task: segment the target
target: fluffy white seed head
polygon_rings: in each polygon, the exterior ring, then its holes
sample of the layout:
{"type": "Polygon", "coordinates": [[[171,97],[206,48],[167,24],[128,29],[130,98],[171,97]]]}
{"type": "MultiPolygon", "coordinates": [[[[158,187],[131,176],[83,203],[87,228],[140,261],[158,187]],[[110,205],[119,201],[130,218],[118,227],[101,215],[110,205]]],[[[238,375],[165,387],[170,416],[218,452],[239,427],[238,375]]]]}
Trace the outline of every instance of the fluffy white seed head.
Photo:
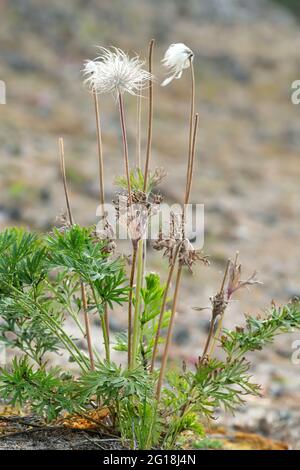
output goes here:
{"type": "Polygon", "coordinates": [[[164,57],[162,61],[163,65],[168,68],[171,74],[167,79],[165,79],[161,85],[164,86],[168,85],[173,79],[177,79],[181,78],[183,70],[189,67],[191,62],[194,58],[194,54],[192,50],[183,43],[177,43],[175,44],[171,44],[167,50],[164,57]]]}
{"type": "Polygon", "coordinates": [[[84,82],[91,90],[95,90],[95,82],[97,74],[98,68],[98,64],[93,60],[88,60],[86,61],[85,61],[83,70],[84,82]]]}
{"type": "Polygon", "coordinates": [[[149,72],[143,69],[144,62],[137,56],[131,58],[124,52],[116,47],[108,49],[100,47],[101,55],[94,60],[86,62],[84,69],[85,83],[94,91],[99,94],[105,93],[122,94],[126,92],[132,95],[139,95],[153,77],[149,72]]]}

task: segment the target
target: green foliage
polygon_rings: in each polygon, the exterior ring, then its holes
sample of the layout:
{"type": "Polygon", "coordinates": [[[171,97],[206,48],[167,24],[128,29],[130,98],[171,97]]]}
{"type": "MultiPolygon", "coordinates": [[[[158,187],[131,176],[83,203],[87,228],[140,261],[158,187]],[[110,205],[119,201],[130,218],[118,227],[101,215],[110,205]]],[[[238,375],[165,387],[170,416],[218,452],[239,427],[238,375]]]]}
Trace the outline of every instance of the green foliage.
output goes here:
{"type": "Polygon", "coordinates": [[[196,398],[194,399],[196,407],[199,407],[199,411],[206,415],[210,416],[216,408],[223,406],[226,411],[234,411],[234,409],[244,403],[243,396],[248,394],[259,395],[259,386],[251,382],[251,377],[248,373],[250,364],[243,359],[223,362],[211,359],[206,363],[197,367],[196,372],[193,377],[193,393],[195,392],[196,398]]]}
{"type": "Polygon", "coordinates": [[[195,372],[187,371],[180,375],[173,372],[168,375],[168,381],[169,387],[164,390],[164,402],[166,407],[173,409],[174,416],[189,411],[193,411],[213,419],[214,411],[220,407],[233,412],[235,408],[243,403],[243,396],[247,394],[252,394],[257,395],[259,392],[259,387],[251,382],[251,378],[247,373],[250,365],[243,361],[230,363],[225,363],[211,359],[206,364],[202,364],[197,367],[195,372]]]}
{"type": "Polygon", "coordinates": [[[170,419],[165,437],[163,443],[164,448],[171,449],[176,445],[176,441],[181,434],[185,431],[192,431],[195,435],[199,436],[204,436],[205,433],[203,425],[200,423],[200,419],[199,414],[190,411],[180,415],[175,415],[170,419]]]}
{"type": "Polygon", "coordinates": [[[162,420],[157,412],[157,402],[152,398],[145,396],[142,400],[138,401],[127,400],[121,403],[121,406],[119,412],[119,424],[122,437],[131,443],[131,447],[141,450],[156,447],[161,443],[161,438],[165,431],[162,420]]]}
{"type": "Polygon", "coordinates": [[[82,375],[80,381],[81,394],[86,398],[94,396],[103,401],[103,404],[108,405],[113,401],[124,400],[132,397],[135,399],[143,399],[147,394],[151,392],[151,381],[142,368],[138,368],[133,370],[129,369],[123,369],[112,362],[104,362],[99,364],[98,365],[96,371],[90,371],[82,375]]]}
{"type": "Polygon", "coordinates": [[[142,288],[141,294],[144,304],[144,310],[141,316],[141,324],[144,325],[155,318],[159,314],[162,302],[162,298],[164,293],[165,287],[161,285],[160,280],[160,276],[156,273],[148,273],[145,278],[145,288],[142,288]]]}
{"type": "MultiPolygon", "coordinates": [[[[132,190],[137,191],[143,191],[144,183],[144,176],[142,171],[139,167],[135,169],[130,171],[130,182],[132,190]]],[[[122,189],[126,190],[127,188],[127,180],[125,176],[119,176],[115,178],[115,184],[121,188],[122,189]]]]}
{"type": "Polygon", "coordinates": [[[84,279],[95,294],[89,305],[90,310],[97,308],[101,311],[103,303],[107,302],[112,308],[114,303],[120,304],[127,299],[128,291],[123,263],[118,259],[109,259],[104,249],[104,243],[95,243],[91,229],[75,226],[61,233],[56,229],[51,236],[45,237],[30,233],[22,229],[8,229],[0,234],[0,306],[1,310],[0,339],[6,346],[19,349],[40,365],[43,363],[45,355],[50,352],[58,352],[62,346],[70,353],[70,360],[77,362],[84,369],[87,362],[85,355],[79,351],[75,341],[64,329],[66,314],[70,316],[84,335],[84,331],[79,320],[81,306],[79,280],[84,279]]]}
{"type": "Polygon", "coordinates": [[[128,336],[127,332],[116,333],[115,341],[114,350],[123,352],[127,352],[128,350],[128,336]]]}
{"type": "MultiPolygon", "coordinates": [[[[123,262],[107,253],[104,242],[100,242],[94,237],[92,228],[85,228],[75,225],[62,232],[56,230],[46,237],[30,233],[22,229],[8,229],[0,234],[0,342],[23,353],[20,359],[15,358],[10,367],[0,370],[0,397],[17,406],[28,407],[49,421],[56,419],[62,412],[83,413],[96,403],[109,408],[114,432],[119,432],[125,443],[133,448],[146,449],[156,447],[171,449],[180,446],[185,431],[192,431],[196,440],[195,448],[212,448],[216,444],[204,440],[203,419],[214,419],[215,411],[221,408],[231,412],[244,403],[245,395],[259,395],[260,387],[252,381],[249,364],[244,357],[250,351],[260,350],[273,341],[276,335],[300,328],[300,304],[296,302],[280,308],[273,307],[264,318],[247,317],[245,327],[232,330],[224,330],[220,342],[225,357],[223,361],[207,357],[200,359],[193,369],[169,370],[160,401],[156,400],[157,371],[149,372],[148,362],[151,356],[165,289],[158,274],[150,273],[146,275],[141,292],[141,305],[139,321],[140,341],[137,353],[139,366],[135,368],[121,367],[110,361],[103,362],[95,350],[95,369],[91,368],[89,357],[82,351],[77,338],[71,337],[66,326],[66,319],[73,321],[82,340],[85,336],[85,325],[81,324],[82,303],[81,294],[81,284],[85,285],[87,297],[87,311],[90,316],[96,309],[103,320],[104,303],[112,307],[116,303],[121,305],[128,300],[128,288],[123,262]],[[57,368],[50,368],[47,364],[48,353],[68,352],[70,361],[75,362],[78,368],[77,378],[57,368]]],[[[119,351],[127,352],[128,332],[124,331],[117,336],[114,348],[119,351]]],[[[169,324],[170,313],[166,310],[163,317],[162,329],[169,324]]]]}
{"type": "Polygon", "coordinates": [[[286,333],[290,331],[294,328],[300,328],[300,309],[299,302],[294,302],[279,308],[273,307],[268,313],[265,318],[248,316],[246,319],[246,328],[237,327],[234,331],[224,330],[224,334],[222,337],[222,348],[225,350],[229,357],[242,357],[246,352],[251,351],[260,350],[274,340],[275,336],[281,333],[286,333]]]}
{"type": "Polygon", "coordinates": [[[63,268],[70,274],[75,273],[85,282],[94,286],[101,299],[101,303],[107,302],[112,309],[114,303],[121,304],[127,300],[128,294],[128,288],[124,285],[126,278],[123,264],[120,259],[113,259],[109,257],[105,250],[106,242],[95,240],[92,233],[92,229],[84,228],[74,225],[70,229],[63,232],[55,230],[52,236],[48,237],[47,241],[50,249],[49,254],[49,258],[52,268],[63,268]]]}
{"type": "Polygon", "coordinates": [[[212,449],[219,450],[223,448],[223,444],[222,441],[215,439],[207,438],[203,438],[203,439],[195,441],[193,444],[193,448],[197,449],[202,450],[212,449]]]}
{"type": "MultiPolygon", "coordinates": [[[[131,189],[134,191],[144,191],[144,173],[140,168],[136,168],[130,171],[130,179],[131,189]]],[[[148,176],[147,187],[146,193],[151,193],[156,186],[160,183],[162,178],[164,177],[164,173],[160,172],[158,169],[152,173],[150,172],[148,176]]],[[[121,188],[121,189],[126,190],[127,188],[127,178],[124,176],[119,176],[115,178],[115,184],[121,188]]]]}
{"type": "Polygon", "coordinates": [[[60,341],[45,325],[40,315],[30,315],[27,309],[20,303],[21,297],[27,297],[32,304],[43,297],[43,288],[48,266],[46,256],[46,249],[36,235],[29,233],[23,229],[16,229],[12,228],[0,233],[0,309],[1,313],[0,332],[0,339],[6,346],[20,349],[40,365],[43,360],[43,356],[48,352],[58,351],[60,341]]]}
{"type": "Polygon", "coordinates": [[[45,248],[42,243],[38,238],[36,234],[29,233],[23,229],[18,229],[12,228],[0,233],[0,292],[7,291],[11,285],[22,289],[29,285],[37,286],[41,282],[45,275],[47,267],[47,263],[45,259],[45,248]]]}
{"type": "MultiPolygon", "coordinates": [[[[0,298],[1,321],[0,326],[0,339],[7,347],[16,348],[27,354],[38,364],[42,364],[44,355],[49,352],[58,352],[59,348],[61,344],[58,337],[50,331],[45,324],[42,317],[38,314],[35,309],[31,308],[31,313],[28,313],[28,309],[24,305],[21,300],[21,296],[26,296],[28,299],[28,294],[21,293],[15,296],[0,298]]],[[[61,321],[58,314],[55,321],[61,321]]]]}
{"type": "Polygon", "coordinates": [[[10,369],[0,369],[0,396],[5,399],[10,401],[13,406],[25,406],[29,404],[34,412],[44,417],[49,421],[55,419],[63,411],[73,412],[79,408],[76,383],[72,377],[65,374],[58,368],[52,368],[47,371],[43,368],[34,369],[29,363],[27,357],[18,359],[14,358],[10,369]]]}
{"type": "MultiPolygon", "coordinates": [[[[150,273],[145,276],[145,287],[141,289],[141,294],[143,302],[143,309],[140,320],[141,326],[141,351],[143,363],[147,363],[150,356],[151,356],[156,334],[158,327],[158,318],[160,314],[165,286],[161,284],[160,277],[157,273],[150,273]]],[[[170,311],[165,311],[162,323],[162,328],[168,327],[170,316],[170,311]]],[[[163,341],[160,337],[159,344],[163,341]]]]}

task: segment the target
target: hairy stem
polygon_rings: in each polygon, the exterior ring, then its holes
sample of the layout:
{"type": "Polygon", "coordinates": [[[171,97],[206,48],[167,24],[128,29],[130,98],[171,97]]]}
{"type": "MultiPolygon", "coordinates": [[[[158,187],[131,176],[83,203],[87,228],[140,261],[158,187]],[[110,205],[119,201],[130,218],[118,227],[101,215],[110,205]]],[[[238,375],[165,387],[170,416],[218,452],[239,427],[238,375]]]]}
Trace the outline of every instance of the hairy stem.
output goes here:
{"type": "MultiPolygon", "coordinates": [[[[96,120],[97,140],[98,155],[99,171],[99,181],[100,203],[100,214],[102,218],[105,216],[105,197],[104,174],[104,169],[103,152],[102,137],[100,115],[100,110],[98,96],[94,90],[93,95],[94,99],[95,115],[96,120]]],[[[109,320],[108,307],[105,302],[104,309],[104,317],[106,326],[106,330],[108,338],[108,342],[110,341],[109,320]]]]}
{"type": "Polygon", "coordinates": [[[141,169],[141,114],[142,100],[142,96],[139,94],[137,97],[137,113],[136,134],[136,164],[139,169],[141,169]]]}
{"type": "Polygon", "coordinates": [[[157,385],[156,394],[157,400],[160,400],[162,386],[166,367],[172,336],[175,317],[175,311],[176,313],[179,291],[182,272],[182,266],[179,266],[178,269],[175,288],[172,308],[170,321],[164,350],[160,371],[159,377],[157,385]]]}
{"type": "Polygon", "coordinates": [[[60,159],[61,171],[62,179],[63,181],[64,191],[66,203],[68,214],[70,225],[73,225],[74,222],[70,205],[66,175],[65,163],[64,148],[64,143],[63,138],[59,138],[60,159]]]}
{"type": "MultiPolygon", "coordinates": [[[[144,176],[144,192],[147,192],[148,175],[149,171],[149,165],[151,154],[152,137],[153,121],[153,82],[150,76],[149,85],[149,97],[148,120],[148,130],[147,143],[146,158],[144,176]]],[[[151,39],[149,46],[148,67],[149,73],[152,74],[153,66],[152,67],[153,57],[154,39],[151,39]]]]}
{"type": "Polygon", "coordinates": [[[191,148],[190,171],[187,180],[187,185],[185,199],[185,204],[188,204],[189,202],[191,190],[192,185],[194,168],[195,156],[196,142],[198,126],[199,116],[198,114],[195,114],[194,120],[194,124],[192,136],[191,147],[191,148]]]}
{"type": "Polygon", "coordinates": [[[186,195],[188,192],[188,180],[189,182],[191,178],[192,168],[191,170],[192,152],[193,129],[193,125],[195,110],[195,77],[193,63],[192,58],[189,59],[190,64],[191,80],[191,96],[190,111],[189,132],[188,155],[187,177],[186,180],[186,195]]]}
{"type": "Polygon", "coordinates": [[[210,324],[210,326],[206,341],[202,355],[202,358],[205,358],[207,354],[210,344],[214,331],[215,324],[215,320],[216,319],[212,318],[210,324]]]}
{"type": "Polygon", "coordinates": [[[132,365],[133,369],[136,365],[136,362],[138,350],[140,329],[140,317],[141,297],[141,293],[143,273],[143,240],[139,240],[138,244],[137,253],[137,276],[135,296],[135,308],[133,326],[132,351],[132,365]]]}
{"type": "Polygon", "coordinates": [[[95,369],[95,365],[94,361],[92,344],[91,337],[89,321],[88,314],[88,309],[86,293],[85,288],[83,282],[80,283],[81,287],[81,293],[83,308],[85,324],[86,336],[87,342],[90,361],[91,369],[93,370],[95,369]]]}
{"type": "Polygon", "coordinates": [[[24,299],[24,293],[15,287],[10,285],[9,287],[15,292],[20,302],[22,298],[24,308],[28,310],[30,316],[32,313],[32,304],[39,310],[41,314],[41,318],[45,324],[50,330],[53,334],[59,338],[69,352],[72,357],[82,370],[84,371],[88,370],[87,366],[88,360],[82,353],[76,345],[69,336],[51,314],[44,308],[42,306],[38,301],[34,301],[30,300],[30,302],[24,299]]]}
{"type": "Polygon", "coordinates": [[[99,168],[99,183],[100,199],[100,203],[101,215],[104,216],[105,193],[104,184],[104,171],[103,154],[102,137],[101,128],[100,113],[98,96],[95,91],[93,93],[95,112],[96,123],[97,137],[98,158],[99,168]]]}
{"type": "MultiPolygon", "coordinates": [[[[90,285],[95,304],[98,311],[101,323],[103,338],[105,350],[105,354],[106,360],[108,363],[110,360],[110,352],[109,341],[106,323],[105,319],[104,314],[99,307],[99,303],[98,301],[96,292],[93,284],[91,283],[90,285]]],[[[105,307],[105,304],[102,306],[105,307]]]]}
{"type": "Polygon", "coordinates": [[[136,261],[137,255],[137,248],[135,244],[133,244],[132,264],[131,265],[130,278],[129,287],[130,287],[128,303],[128,368],[130,368],[132,363],[132,309],[133,291],[135,272],[136,261]]]}
{"type": "MultiPolygon", "coordinates": [[[[220,335],[222,328],[223,320],[225,312],[225,310],[224,310],[219,320],[218,320],[216,332],[213,338],[213,340],[210,347],[208,352],[208,356],[211,357],[213,354],[215,350],[216,344],[220,336],[220,335]]],[[[230,260],[228,260],[223,278],[223,279],[221,287],[221,291],[223,294],[224,290],[225,284],[229,269],[230,265],[230,260]]],[[[236,256],[236,261],[237,259],[238,253],[236,256]]]]}
{"type": "Polygon", "coordinates": [[[155,364],[157,353],[159,340],[161,332],[161,328],[167,300],[170,287],[173,275],[177,260],[177,256],[180,248],[180,243],[177,248],[171,266],[170,264],[166,285],[164,291],[159,317],[157,330],[154,343],[151,363],[150,370],[150,372],[153,372],[155,364]]]}
{"type": "Polygon", "coordinates": [[[118,98],[119,107],[120,119],[122,135],[124,161],[125,171],[127,182],[128,195],[129,205],[131,205],[132,199],[131,187],[130,178],[129,162],[128,153],[128,146],[127,135],[125,117],[124,106],[124,102],[123,97],[121,93],[119,93],[118,98]]]}
{"type": "MultiPolygon", "coordinates": [[[[168,357],[170,345],[172,337],[175,315],[177,307],[178,295],[179,294],[182,271],[182,267],[181,264],[178,268],[176,280],[175,289],[172,308],[171,312],[171,316],[164,350],[163,355],[159,378],[157,386],[157,399],[160,399],[162,385],[163,381],[168,357]]],[[[183,225],[185,221],[185,216],[186,206],[189,202],[189,199],[192,185],[193,173],[194,162],[195,156],[195,150],[197,130],[198,124],[198,114],[196,114],[194,120],[192,124],[193,128],[192,133],[191,132],[192,138],[190,144],[191,152],[188,163],[189,169],[187,172],[186,190],[185,192],[183,212],[183,225]]]]}

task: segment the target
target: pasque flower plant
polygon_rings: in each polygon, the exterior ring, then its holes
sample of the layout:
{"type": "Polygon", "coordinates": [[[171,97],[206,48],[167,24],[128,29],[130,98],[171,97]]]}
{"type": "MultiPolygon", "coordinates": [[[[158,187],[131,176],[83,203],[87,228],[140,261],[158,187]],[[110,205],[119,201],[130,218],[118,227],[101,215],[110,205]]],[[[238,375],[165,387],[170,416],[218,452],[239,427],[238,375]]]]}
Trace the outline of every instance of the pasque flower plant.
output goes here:
{"type": "Polygon", "coordinates": [[[187,136],[186,177],[182,192],[181,211],[171,214],[169,233],[159,232],[153,246],[168,259],[168,277],[164,282],[157,273],[147,272],[145,235],[151,215],[160,210],[161,196],[155,187],[163,181],[165,173],[151,167],[153,108],[153,58],[154,40],[149,45],[147,71],[138,55],[131,58],[118,48],[100,48],[100,56],[84,64],[84,80],[93,97],[95,108],[99,170],[99,197],[102,220],[101,228],[79,226],[74,220],[69,196],[63,140],[60,138],[60,161],[67,212],[63,219],[63,225],[47,234],[35,234],[22,229],[9,228],[0,234],[0,341],[19,352],[11,364],[0,371],[0,397],[13,405],[29,407],[48,422],[67,414],[83,416],[95,424],[94,410],[105,410],[105,421],[98,422],[99,429],[118,437],[123,446],[138,449],[161,448],[173,449],[181,446],[184,431],[191,431],[197,439],[205,434],[205,424],[220,407],[231,411],[243,404],[245,395],[260,395],[261,391],[250,375],[250,365],[245,358],[247,352],[259,350],[272,341],[276,335],[300,327],[300,302],[292,302],[282,307],[272,306],[263,317],[247,317],[244,326],[229,330],[222,328],[222,321],[237,290],[258,284],[255,274],[243,281],[237,256],[226,264],[219,289],[211,299],[211,325],[206,340],[195,353],[196,359],[193,368],[178,364],[170,370],[168,364],[182,277],[199,261],[205,270],[208,258],[194,249],[186,233],[186,207],[190,198],[195,167],[199,113],[195,113],[195,81],[192,49],[181,43],[170,45],[163,60],[171,74],[162,85],[183,77],[183,70],[188,69],[187,91],[189,111],[189,131],[187,136]],[[118,100],[125,171],[116,181],[119,187],[114,201],[117,219],[127,227],[131,241],[132,254],[128,273],[128,257],[121,253],[113,230],[104,211],[104,176],[105,160],[103,155],[99,95],[111,92],[118,100]],[[132,161],[128,148],[123,94],[141,96],[143,88],[147,90],[148,119],[145,157],[138,168],[129,168],[132,161]],[[116,305],[127,312],[127,327],[117,336],[110,333],[110,319],[116,305]],[[50,365],[63,351],[72,365],[68,370],[50,365]],[[103,339],[99,340],[98,327],[92,320],[95,315],[99,316],[103,339]],[[124,355],[120,365],[113,361],[114,351],[124,355]],[[216,345],[223,351],[224,360],[216,359],[216,345]],[[70,321],[77,330],[73,337],[67,329],[70,321]]]}

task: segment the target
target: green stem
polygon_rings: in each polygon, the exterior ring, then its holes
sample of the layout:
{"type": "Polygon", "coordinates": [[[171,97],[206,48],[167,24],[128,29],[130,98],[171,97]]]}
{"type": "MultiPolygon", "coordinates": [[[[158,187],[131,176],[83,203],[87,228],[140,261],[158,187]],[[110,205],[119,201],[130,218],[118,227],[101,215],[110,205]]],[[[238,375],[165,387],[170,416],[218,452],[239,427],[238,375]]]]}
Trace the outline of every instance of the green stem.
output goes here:
{"type": "Polygon", "coordinates": [[[143,271],[143,240],[139,240],[138,244],[137,253],[137,278],[136,282],[135,303],[135,307],[133,325],[132,353],[132,366],[135,367],[136,365],[140,332],[140,316],[141,298],[141,294],[143,271]]]}
{"type": "Polygon", "coordinates": [[[132,309],[133,291],[135,272],[136,261],[137,253],[137,249],[136,244],[133,244],[133,248],[132,261],[130,276],[130,282],[129,287],[130,287],[128,303],[128,368],[130,368],[132,363],[132,309]]]}
{"type": "MultiPolygon", "coordinates": [[[[75,344],[70,338],[69,336],[63,329],[56,321],[38,302],[34,302],[35,306],[44,314],[42,316],[43,320],[48,327],[62,342],[73,358],[84,372],[88,370],[87,365],[87,359],[81,352],[75,344]]],[[[32,306],[27,307],[30,309],[32,306]]],[[[25,303],[26,306],[26,300],[25,303]]]]}
{"type": "Polygon", "coordinates": [[[95,303],[98,311],[101,323],[102,330],[104,343],[106,359],[106,361],[110,362],[110,355],[109,338],[108,334],[106,321],[103,312],[101,312],[94,287],[91,283],[90,285],[95,303]]]}
{"type": "MultiPolygon", "coordinates": [[[[67,300],[55,290],[51,284],[47,281],[46,282],[46,283],[48,287],[54,295],[56,295],[62,305],[65,305],[65,307],[70,316],[80,331],[84,338],[86,336],[86,332],[83,326],[78,317],[78,314],[74,311],[70,302],[69,299],[67,300]]],[[[100,363],[101,359],[97,351],[93,347],[93,353],[96,358],[100,363]]]]}
{"type": "MultiPolygon", "coordinates": [[[[153,81],[150,77],[148,91],[149,89],[149,98],[148,121],[148,132],[147,143],[146,158],[144,174],[144,186],[143,188],[144,192],[147,192],[147,188],[149,168],[149,164],[151,156],[152,135],[153,121],[153,81]]],[[[148,69],[150,74],[152,75],[152,70],[153,66],[152,63],[153,59],[153,55],[154,39],[150,39],[149,48],[148,69]]]]}
{"type": "Polygon", "coordinates": [[[151,364],[150,368],[150,372],[153,372],[155,364],[157,353],[162,324],[167,300],[172,279],[175,267],[177,261],[177,257],[179,250],[181,246],[181,243],[179,243],[176,249],[175,253],[174,258],[170,266],[167,280],[163,296],[160,312],[157,329],[153,348],[151,364]]]}
{"type": "Polygon", "coordinates": [[[57,322],[47,315],[49,320],[44,322],[52,332],[58,337],[59,337],[62,342],[70,354],[80,367],[83,371],[87,371],[89,369],[83,366],[87,362],[86,358],[77,347],[73,341],[69,337],[65,332],[59,325],[57,322]]]}
{"type": "Polygon", "coordinates": [[[172,307],[171,314],[167,336],[164,350],[162,360],[159,377],[157,385],[156,396],[158,401],[160,401],[162,386],[169,352],[173,331],[175,317],[177,306],[180,284],[182,272],[182,266],[179,266],[177,274],[176,282],[172,307]]]}

